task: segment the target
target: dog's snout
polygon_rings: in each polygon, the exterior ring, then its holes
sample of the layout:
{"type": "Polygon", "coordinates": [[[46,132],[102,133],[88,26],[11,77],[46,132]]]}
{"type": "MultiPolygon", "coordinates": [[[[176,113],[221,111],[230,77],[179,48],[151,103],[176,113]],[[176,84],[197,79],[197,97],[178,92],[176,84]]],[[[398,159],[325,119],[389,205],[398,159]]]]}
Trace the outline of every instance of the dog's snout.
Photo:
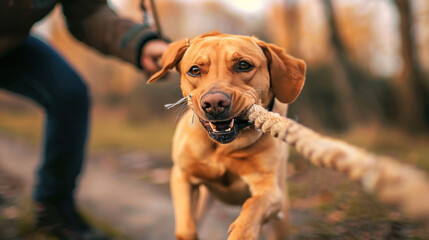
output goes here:
{"type": "Polygon", "coordinates": [[[222,115],[224,115],[229,112],[229,108],[231,104],[231,99],[230,95],[227,94],[222,92],[211,92],[207,93],[201,97],[201,106],[205,113],[209,115],[213,118],[222,118],[221,114],[222,115]]]}
{"type": "Polygon", "coordinates": [[[203,108],[209,110],[215,110],[218,108],[224,108],[229,107],[229,106],[231,102],[229,98],[226,94],[221,93],[217,92],[219,93],[209,93],[204,95],[201,100],[203,108]]]}

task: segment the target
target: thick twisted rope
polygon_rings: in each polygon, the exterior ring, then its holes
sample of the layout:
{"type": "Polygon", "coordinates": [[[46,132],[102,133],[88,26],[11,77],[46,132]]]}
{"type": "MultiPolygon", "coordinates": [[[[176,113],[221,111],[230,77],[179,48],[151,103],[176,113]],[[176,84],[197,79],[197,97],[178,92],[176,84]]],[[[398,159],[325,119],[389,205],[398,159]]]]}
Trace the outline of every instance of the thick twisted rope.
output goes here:
{"type": "Polygon", "coordinates": [[[297,151],[317,166],[335,170],[347,175],[350,179],[361,183],[365,191],[377,196],[381,202],[397,207],[400,210],[408,217],[413,220],[423,221],[428,224],[429,214],[429,182],[426,174],[422,171],[408,165],[400,163],[390,158],[375,155],[341,141],[322,136],[314,131],[276,113],[270,112],[258,105],[253,105],[247,112],[249,120],[254,123],[255,127],[278,138],[295,147],[297,151]]]}

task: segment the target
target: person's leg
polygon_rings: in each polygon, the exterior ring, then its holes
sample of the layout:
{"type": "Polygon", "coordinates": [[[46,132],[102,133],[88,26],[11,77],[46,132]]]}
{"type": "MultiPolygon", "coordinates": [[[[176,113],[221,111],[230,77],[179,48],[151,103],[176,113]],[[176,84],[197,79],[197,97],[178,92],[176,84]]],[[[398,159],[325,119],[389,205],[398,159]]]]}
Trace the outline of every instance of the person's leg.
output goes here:
{"type": "Polygon", "coordinates": [[[51,48],[39,40],[30,36],[19,49],[5,58],[0,60],[0,88],[25,96],[35,101],[45,109],[46,115],[42,162],[38,169],[34,197],[36,202],[59,204],[73,204],[73,194],[76,184],[76,179],[81,170],[85,149],[88,128],[89,102],[88,90],[78,74],[51,48]]]}

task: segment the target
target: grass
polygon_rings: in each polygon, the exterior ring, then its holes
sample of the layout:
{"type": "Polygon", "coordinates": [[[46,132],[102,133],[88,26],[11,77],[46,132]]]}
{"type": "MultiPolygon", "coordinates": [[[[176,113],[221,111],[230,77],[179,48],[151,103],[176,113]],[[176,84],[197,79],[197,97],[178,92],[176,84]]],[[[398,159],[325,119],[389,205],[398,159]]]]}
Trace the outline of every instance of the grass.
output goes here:
{"type": "Polygon", "coordinates": [[[390,129],[378,127],[364,127],[360,128],[357,128],[345,136],[339,137],[350,143],[377,154],[389,156],[407,164],[414,165],[423,170],[429,173],[429,139],[428,135],[409,135],[397,129],[390,129]]]}
{"type": "Polygon", "coordinates": [[[359,239],[363,240],[394,239],[410,240],[415,239],[428,239],[427,235],[422,227],[414,223],[410,222],[396,210],[389,207],[378,202],[376,198],[372,195],[365,193],[359,185],[353,182],[348,180],[340,174],[335,172],[318,168],[309,164],[305,167],[302,167],[300,171],[292,175],[288,180],[289,191],[292,209],[296,216],[305,215],[304,220],[296,221],[292,224],[292,239],[296,240],[319,239],[333,239],[350,240],[359,239]],[[396,238],[392,238],[386,237],[393,233],[393,228],[399,229],[400,237],[396,238]]]}
{"type": "Polygon", "coordinates": [[[34,109],[30,109],[27,111],[9,111],[5,109],[0,108],[0,132],[5,134],[9,136],[13,136],[24,140],[34,144],[38,144],[41,140],[42,124],[42,118],[43,116],[41,112],[34,109]]]}
{"type": "MultiPolygon", "coordinates": [[[[125,114],[115,111],[95,111],[92,115],[89,147],[90,151],[95,151],[116,150],[120,151],[133,150],[139,150],[148,152],[165,153],[169,153],[171,148],[171,141],[175,126],[174,120],[162,120],[146,122],[127,122],[125,114]]],[[[0,109],[0,133],[16,138],[22,139],[35,145],[39,145],[42,137],[43,123],[43,114],[39,109],[30,106],[24,110],[15,111],[8,109],[0,109]]]]}
{"type": "Polygon", "coordinates": [[[94,151],[101,151],[109,149],[124,150],[139,150],[153,152],[170,152],[171,146],[171,140],[173,135],[175,124],[173,121],[154,121],[142,123],[127,123],[121,116],[105,115],[102,114],[93,116],[92,129],[90,149],[94,151]]]}

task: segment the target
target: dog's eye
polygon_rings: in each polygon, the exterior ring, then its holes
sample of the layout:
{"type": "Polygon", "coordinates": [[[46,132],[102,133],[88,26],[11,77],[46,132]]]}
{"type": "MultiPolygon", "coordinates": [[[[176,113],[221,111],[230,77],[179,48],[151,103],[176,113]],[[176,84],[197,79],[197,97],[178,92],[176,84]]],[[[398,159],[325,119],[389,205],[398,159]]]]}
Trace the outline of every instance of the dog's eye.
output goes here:
{"type": "Polygon", "coordinates": [[[249,63],[245,61],[240,61],[237,66],[237,71],[243,72],[247,72],[251,70],[253,67],[254,66],[249,63]]]}
{"type": "Polygon", "coordinates": [[[199,67],[194,65],[195,66],[193,66],[189,69],[187,73],[189,73],[187,74],[193,77],[197,77],[196,76],[200,75],[201,71],[199,67]]]}

